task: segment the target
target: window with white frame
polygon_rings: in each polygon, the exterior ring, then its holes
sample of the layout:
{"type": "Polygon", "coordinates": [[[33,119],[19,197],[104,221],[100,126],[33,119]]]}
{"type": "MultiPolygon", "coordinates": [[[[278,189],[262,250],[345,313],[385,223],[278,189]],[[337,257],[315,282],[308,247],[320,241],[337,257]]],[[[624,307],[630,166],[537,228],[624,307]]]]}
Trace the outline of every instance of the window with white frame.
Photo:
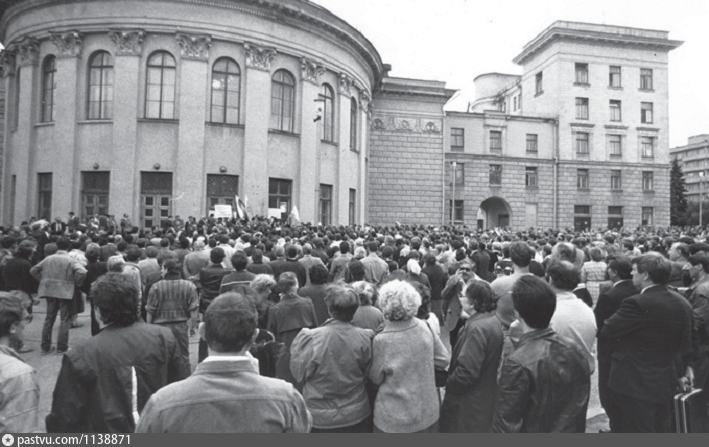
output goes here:
{"type": "Polygon", "coordinates": [[[499,151],[502,150],[502,132],[500,131],[495,130],[491,130],[489,134],[490,140],[490,149],[495,151],[499,151]]]}
{"type": "Polygon", "coordinates": [[[613,134],[608,136],[609,153],[613,157],[620,157],[622,154],[622,136],[613,134]]]}
{"type": "Polygon", "coordinates": [[[585,120],[589,119],[589,98],[575,97],[576,113],[576,119],[581,119],[585,120]]]}
{"type": "Polygon", "coordinates": [[[653,90],[653,69],[641,68],[640,71],[640,90],[653,90]]]}
{"type": "Polygon", "coordinates": [[[587,63],[575,63],[575,84],[582,84],[586,85],[589,84],[589,67],[587,63]]]}
{"type": "Polygon", "coordinates": [[[642,220],[641,225],[654,225],[654,208],[652,207],[642,207],[642,220]]]}
{"type": "Polygon", "coordinates": [[[642,136],[640,138],[641,150],[641,154],[643,158],[654,158],[654,151],[655,137],[642,136]]]}
{"type": "Polygon", "coordinates": [[[88,119],[93,120],[108,119],[112,119],[113,105],[114,70],[112,57],[107,51],[101,51],[92,55],[89,64],[89,75],[88,114],[88,119]]]}
{"type": "Polygon", "coordinates": [[[621,66],[609,66],[609,87],[617,88],[621,88],[621,66]]]}
{"type": "Polygon", "coordinates": [[[148,60],[147,69],[146,102],[145,100],[145,118],[162,119],[175,119],[175,113],[176,63],[174,58],[170,53],[163,51],[159,51],[152,54],[148,60]]]}
{"type": "Polygon", "coordinates": [[[622,183],[621,170],[611,170],[611,190],[622,190],[622,183]]]}
{"type": "Polygon", "coordinates": [[[589,189],[589,170],[587,169],[577,169],[577,189],[589,189]]]}
{"type": "Polygon", "coordinates": [[[649,102],[641,102],[641,123],[652,124],[653,122],[653,103],[649,102]]]}
{"type": "Polygon", "coordinates": [[[654,188],[654,173],[651,171],[643,171],[642,174],[642,189],[645,191],[652,191],[654,188]]]}
{"type": "Polygon", "coordinates": [[[498,186],[502,184],[502,165],[495,164],[491,164],[489,167],[489,184],[494,186],[498,186]]]}
{"type": "Polygon", "coordinates": [[[585,155],[589,154],[589,148],[590,144],[589,143],[590,137],[589,133],[585,132],[575,132],[575,137],[576,153],[579,154],[585,155]]]}
{"type": "Polygon", "coordinates": [[[526,152],[538,152],[538,135],[536,134],[526,134],[526,152]]]}
{"type": "Polygon", "coordinates": [[[622,120],[621,113],[621,101],[619,100],[610,100],[609,104],[610,108],[610,121],[613,122],[619,122],[622,120]]]}
{"type": "Polygon", "coordinates": [[[528,188],[538,188],[538,167],[525,167],[525,186],[528,188]]]}

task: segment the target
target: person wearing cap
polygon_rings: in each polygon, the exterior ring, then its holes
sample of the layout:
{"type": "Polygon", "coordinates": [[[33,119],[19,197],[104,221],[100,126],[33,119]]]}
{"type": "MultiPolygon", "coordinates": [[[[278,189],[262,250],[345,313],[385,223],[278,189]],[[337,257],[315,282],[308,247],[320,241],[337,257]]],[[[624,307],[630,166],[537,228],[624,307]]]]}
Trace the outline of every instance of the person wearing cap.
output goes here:
{"type": "Polygon", "coordinates": [[[0,433],[34,433],[39,431],[38,412],[40,391],[37,377],[34,369],[25,363],[11,346],[22,342],[25,325],[31,318],[26,309],[26,305],[20,297],[7,292],[0,292],[0,433]]]}

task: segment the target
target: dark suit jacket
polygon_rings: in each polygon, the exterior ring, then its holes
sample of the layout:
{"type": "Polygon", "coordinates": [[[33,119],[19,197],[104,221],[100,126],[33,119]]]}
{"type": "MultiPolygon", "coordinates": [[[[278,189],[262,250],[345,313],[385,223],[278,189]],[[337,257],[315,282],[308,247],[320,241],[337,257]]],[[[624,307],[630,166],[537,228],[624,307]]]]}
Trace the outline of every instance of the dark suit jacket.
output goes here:
{"type": "Polygon", "coordinates": [[[617,339],[617,343],[611,354],[611,367],[608,385],[614,391],[644,401],[668,404],[675,393],[677,384],[675,380],[685,372],[676,370],[680,355],[686,359],[692,352],[691,330],[692,326],[692,309],[685,298],[661,285],[656,285],[647,289],[642,293],[623,299],[617,312],[607,319],[599,333],[599,338],[617,339]]]}

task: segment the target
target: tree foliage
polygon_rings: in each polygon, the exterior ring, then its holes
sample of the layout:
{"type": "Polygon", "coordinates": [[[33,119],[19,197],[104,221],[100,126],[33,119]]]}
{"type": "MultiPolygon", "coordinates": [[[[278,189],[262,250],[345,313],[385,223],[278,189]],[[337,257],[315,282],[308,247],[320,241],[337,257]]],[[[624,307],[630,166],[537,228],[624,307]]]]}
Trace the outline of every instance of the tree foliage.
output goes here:
{"type": "Polygon", "coordinates": [[[671,163],[670,180],[670,211],[671,225],[687,225],[687,192],[686,183],[683,171],[677,159],[673,159],[671,163]]]}

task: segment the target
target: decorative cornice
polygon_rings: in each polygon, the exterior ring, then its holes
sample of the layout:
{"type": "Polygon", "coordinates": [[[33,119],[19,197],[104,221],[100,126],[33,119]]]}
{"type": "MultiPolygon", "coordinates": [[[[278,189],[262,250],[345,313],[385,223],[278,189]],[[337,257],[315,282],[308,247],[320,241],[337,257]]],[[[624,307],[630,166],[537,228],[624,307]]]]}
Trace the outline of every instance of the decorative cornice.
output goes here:
{"type": "Polygon", "coordinates": [[[181,48],[181,57],[185,59],[201,61],[207,62],[209,58],[209,50],[211,46],[211,36],[206,34],[189,34],[181,32],[176,32],[176,39],[181,48]]]}
{"type": "Polygon", "coordinates": [[[323,65],[316,61],[305,57],[301,58],[301,80],[309,82],[317,86],[321,85],[320,84],[320,78],[326,71],[323,65]]]}
{"type": "Polygon", "coordinates": [[[50,32],[51,39],[58,51],[57,57],[62,58],[80,58],[83,46],[83,35],[77,31],[73,30],[74,31],[62,32],[50,32]]]}
{"type": "Polygon", "coordinates": [[[371,121],[371,128],[375,130],[386,131],[393,131],[414,133],[435,134],[440,134],[444,122],[440,119],[424,118],[406,117],[378,117],[371,121]]]}
{"type": "Polygon", "coordinates": [[[145,31],[137,29],[109,29],[109,38],[116,44],[116,55],[141,56],[143,47],[143,42],[145,35],[145,31]]]}
{"type": "Polygon", "coordinates": [[[277,52],[275,49],[262,47],[256,45],[252,43],[244,43],[244,47],[246,51],[246,67],[252,68],[263,71],[270,71],[271,62],[276,59],[277,52]]]}
{"type": "Polygon", "coordinates": [[[39,41],[33,37],[25,36],[20,42],[13,44],[10,50],[16,53],[19,59],[19,66],[21,67],[34,65],[38,65],[39,47],[39,41]]]}
{"type": "Polygon", "coordinates": [[[0,75],[4,78],[15,74],[15,54],[9,50],[5,49],[0,51],[0,75]]]}
{"type": "Polygon", "coordinates": [[[355,81],[345,73],[340,73],[339,78],[339,90],[342,95],[352,96],[352,91],[355,86],[355,81]]]}

